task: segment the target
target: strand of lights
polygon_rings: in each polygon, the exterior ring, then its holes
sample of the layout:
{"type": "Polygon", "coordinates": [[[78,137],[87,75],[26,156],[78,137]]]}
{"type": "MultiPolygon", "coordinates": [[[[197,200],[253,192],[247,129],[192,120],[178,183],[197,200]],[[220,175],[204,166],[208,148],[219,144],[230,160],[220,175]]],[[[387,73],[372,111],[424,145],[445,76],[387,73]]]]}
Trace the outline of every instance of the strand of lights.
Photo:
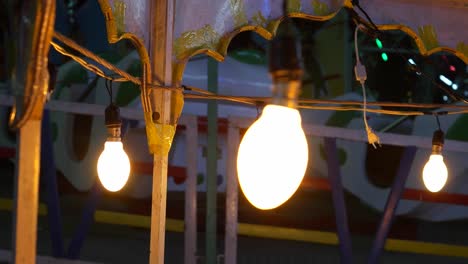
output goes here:
{"type": "MultiPolygon", "coordinates": [[[[423,180],[426,188],[432,192],[437,192],[442,189],[446,182],[448,177],[448,171],[446,166],[443,160],[442,152],[442,148],[444,143],[444,134],[440,127],[440,122],[437,114],[435,114],[437,121],[438,126],[438,130],[434,132],[433,136],[432,145],[432,153],[428,161],[423,169],[423,180]]],[[[459,100],[465,103],[468,103],[468,101],[460,97],[436,83],[432,78],[431,80],[434,84],[449,95],[456,100],[459,100]]],[[[440,79],[446,84],[456,90],[458,89],[458,85],[453,83],[451,80],[440,74],[440,79]]],[[[409,58],[408,62],[414,66],[417,66],[413,59],[409,58]]],[[[456,70],[454,66],[450,65],[450,70],[454,71],[456,70]]],[[[419,76],[423,73],[419,71],[415,71],[419,76]]],[[[375,26],[371,20],[368,16],[369,21],[375,26]]],[[[399,55],[405,58],[402,54],[399,55]]],[[[449,97],[445,96],[448,100],[449,97]]]]}
{"type": "Polygon", "coordinates": [[[439,79],[443,82],[448,86],[450,86],[454,83],[452,81],[445,76],[443,75],[439,75],[439,79]]]}
{"type": "MultiPolygon", "coordinates": [[[[191,99],[218,100],[232,101],[245,104],[256,105],[272,101],[270,97],[254,97],[228,96],[218,95],[197,87],[182,85],[182,88],[160,86],[152,84],[145,84],[153,89],[182,89],[185,91],[194,92],[199,94],[184,93],[185,98],[191,99]]],[[[129,79],[116,74],[121,78],[114,78],[117,76],[107,75],[97,67],[88,63],[82,59],[64,50],[59,44],[51,42],[54,48],[62,54],[71,58],[87,69],[104,78],[116,82],[130,81],[139,80],[135,83],[139,85],[141,84],[139,79],[135,77],[129,79]]],[[[452,108],[463,109],[467,106],[461,105],[426,104],[412,103],[373,102],[367,102],[367,105],[380,106],[405,107],[424,108],[452,108]]],[[[315,108],[312,106],[304,106],[304,104],[323,104],[362,105],[362,102],[354,101],[328,100],[316,99],[298,99],[299,104],[298,108],[314,109],[319,110],[334,110],[329,108],[323,109],[320,107],[315,108]]],[[[89,51],[88,52],[93,56],[85,55],[95,61],[98,56],[89,51]]],[[[451,84],[454,90],[458,89],[458,84],[451,84]]],[[[73,43],[73,41],[62,36],[63,39],[73,43]]],[[[405,111],[400,111],[401,115],[405,115],[405,111]]],[[[342,110],[337,107],[337,111],[342,110]]],[[[102,66],[107,68],[106,65],[100,65],[102,66]]],[[[460,112],[452,112],[455,114],[460,112]]],[[[413,113],[409,113],[409,115],[413,115],[413,113]]],[[[420,115],[424,114],[422,111],[420,115]]],[[[101,60],[105,61],[102,57],[101,60]]],[[[111,64],[108,61],[107,64],[111,64]]],[[[452,114],[450,111],[448,114],[452,114]]],[[[80,48],[78,51],[81,52],[80,48]]],[[[130,74],[127,73],[126,76],[130,74]]]]}
{"type": "MultiPolygon", "coordinates": [[[[213,94],[204,94],[184,93],[185,99],[208,100],[215,100],[236,102],[242,104],[258,106],[258,105],[262,106],[270,103],[274,99],[271,97],[254,97],[232,96],[213,94]]],[[[321,110],[341,110],[343,105],[348,105],[361,106],[364,104],[362,101],[342,100],[309,99],[308,99],[298,99],[298,108],[321,110]],[[339,105],[339,107],[332,106],[334,105],[339,105]],[[325,105],[332,105],[330,106],[323,106],[325,105]]],[[[367,102],[367,106],[389,107],[400,108],[406,108],[433,109],[438,108],[457,109],[468,110],[468,105],[440,104],[405,103],[387,102],[367,102]]],[[[414,115],[414,111],[409,111],[397,111],[402,115],[414,115]]],[[[420,115],[427,114],[434,114],[432,113],[417,111],[420,115]]],[[[363,111],[359,108],[355,108],[356,111],[363,111]]],[[[449,112],[446,114],[459,113],[457,112],[449,112]]],[[[367,109],[370,111],[374,109],[367,109]]]]}
{"type": "Polygon", "coordinates": [[[439,79],[443,82],[448,86],[452,86],[450,87],[454,90],[458,90],[458,85],[451,80],[445,76],[443,75],[439,75],[439,79]]]}
{"type": "MultiPolygon", "coordinates": [[[[276,173],[279,177],[275,179],[275,184],[269,185],[261,190],[254,188],[249,191],[247,187],[266,185],[264,180],[251,183],[241,183],[241,187],[249,200],[256,206],[263,209],[269,209],[279,206],[293,195],[303,177],[308,158],[308,149],[301,123],[300,113],[295,108],[342,111],[364,111],[362,108],[307,105],[324,103],[335,104],[348,104],[361,105],[367,103],[348,101],[318,100],[297,100],[297,94],[301,81],[295,77],[291,78],[290,72],[281,78],[271,70],[274,82],[273,88],[275,97],[271,98],[239,97],[215,95],[198,88],[185,86],[181,88],[163,87],[147,84],[154,89],[182,89],[200,94],[185,94],[186,98],[226,100],[253,105],[257,105],[261,102],[271,102],[265,108],[260,119],[249,128],[248,132],[265,135],[274,134],[276,126],[281,129],[289,123],[294,129],[276,133],[280,138],[270,137],[270,143],[272,139],[283,141],[285,133],[296,139],[295,148],[304,150],[299,159],[296,156],[293,160],[280,159],[292,157],[281,153],[277,156],[281,158],[275,160],[272,154],[279,154],[274,152],[267,153],[260,159],[268,161],[262,165],[272,167],[271,164],[281,164],[282,168],[288,168],[283,175],[276,173]],[[270,200],[266,197],[276,198],[279,188],[288,189],[279,198],[270,200]],[[294,175],[294,180],[284,178],[285,173],[294,175]],[[300,168],[296,171],[292,171],[290,167],[300,168]],[[300,166],[293,166],[294,162],[298,162],[300,166]],[[270,205],[261,204],[266,201],[270,205]],[[286,188],[281,184],[288,184],[286,188]],[[256,200],[255,193],[259,193],[256,200]]],[[[115,191],[119,190],[124,186],[128,179],[130,171],[130,163],[120,139],[120,122],[108,117],[118,116],[118,108],[112,104],[106,110],[106,125],[108,126],[109,136],[98,162],[98,172],[101,182],[108,190],[115,191]],[[117,163],[119,169],[113,170],[117,163]]],[[[443,135],[439,130],[434,133],[433,144],[433,152],[423,170],[423,179],[427,188],[432,191],[439,191],[446,182],[448,173],[441,154],[443,142],[443,135]]],[[[106,62],[105,67],[118,73],[121,78],[117,79],[107,75],[97,67],[66,51],[57,44],[52,42],[53,47],[61,53],[72,58],[87,69],[106,79],[117,81],[130,81],[141,85],[141,80],[113,67],[109,67],[110,63],[106,62]]],[[[380,102],[367,102],[368,105],[385,106],[392,104],[396,107],[437,108],[441,107],[454,108],[465,108],[458,105],[412,104],[380,102]]],[[[407,115],[416,115],[439,114],[419,111],[392,111],[376,109],[367,109],[366,111],[384,114],[407,115]]],[[[456,91],[459,86],[441,74],[440,80],[456,91]]],[[[459,114],[466,113],[467,109],[460,111],[447,111],[443,114],[459,114]]],[[[286,53],[291,54],[290,49],[282,49],[278,54],[286,53]]],[[[250,175],[256,171],[251,165],[247,170],[250,175]]],[[[90,52],[84,55],[91,58],[98,57],[90,52]]],[[[241,176],[239,161],[243,155],[239,154],[238,159],[239,176],[241,176]]],[[[261,173],[268,176],[267,182],[273,174],[264,173],[264,168],[261,173]]],[[[407,61],[416,67],[415,61],[411,58],[407,61]]],[[[259,180],[262,176],[253,175],[252,179],[259,180]]],[[[259,146],[258,142],[246,143],[243,146],[251,144],[259,146]]],[[[101,64],[101,61],[94,60],[101,64]]],[[[294,53],[297,49],[292,49],[294,53]]],[[[255,135],[254,139],[259,139],[255,135]]]]}

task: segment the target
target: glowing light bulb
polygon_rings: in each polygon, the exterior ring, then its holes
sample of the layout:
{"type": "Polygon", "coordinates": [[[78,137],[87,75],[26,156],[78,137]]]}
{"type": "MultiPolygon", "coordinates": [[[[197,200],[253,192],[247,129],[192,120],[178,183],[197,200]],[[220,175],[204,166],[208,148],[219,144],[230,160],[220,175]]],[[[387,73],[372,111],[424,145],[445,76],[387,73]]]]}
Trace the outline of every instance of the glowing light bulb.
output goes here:
{"type": "Polygon", "coordinates": [[[447,168],[443,160],[443,156],[439,154],[432,154],[424,167],[423,172],[423,180],[426,187],[429,191],[433,192],[437,192],[441,190],[444,186],[446,182],[448,177],[448,173],[447,168]]]}
{"type": "Polygon", "coordinates": [[[271,209],[279,206],[289,199],[297,190],[304,176],[308,161],[308,147],[306,138],[301,125],[301,117],[299,111],[295,109],[277,105],[267,105],[263,110],[261,117],[254,123],[250,127],[245,134],[240,144],[237,160],[238,177],[241,188],[247,199],[256,207],[260,209],[271,209]]]}
{"type": "Polygon", "coordinates": [[[432,153],[423,169],[423,181],[427,189],[432,192],[437,192],[441,190],[445,184],[447,180],[448,174],[447,168],[443,160],[442,150],[444,143],[444,132],[440,129],[440,125],[438,117],[436,116],[439,125],[439,129],[434,132],[432,140],[432,153]]]}
{"type": "Polygon", "coordinates": [[[98,160],[97,167],[98,176],[103,186],[108,190],[114,192],[118,191],[123,188],[127,181],[129,177],[130,171],[130,162],[128,156],[124,151],[122,142],[118,141],[106,141],[105,144],[104,149],[100,156],[98,160]]]}

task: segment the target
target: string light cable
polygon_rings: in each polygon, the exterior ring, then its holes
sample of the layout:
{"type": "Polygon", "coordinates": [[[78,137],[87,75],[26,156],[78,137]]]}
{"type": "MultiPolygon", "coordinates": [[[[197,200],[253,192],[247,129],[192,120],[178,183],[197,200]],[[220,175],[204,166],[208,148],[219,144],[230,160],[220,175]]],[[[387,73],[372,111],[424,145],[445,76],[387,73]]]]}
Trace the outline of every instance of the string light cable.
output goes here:
{"type": "MultiPolygon", "coordinates": [[[[76,62],[86,69],[107,80],[111,79],[108,75],[107,75],[98,67],[85,61],[84,59],[72,54],[66,50],[58,44],[53,41],[49,42],[55,50],[61,54],[65,56],[69,57],[76,62]]],[[[112,79],[116,82],[121,81],[126,81],[126,79],[118,78],[112,79]]]]}
{"type": "MultiPolygon", "coordinates": [[[[69,57],[90,71],[103,78],[117,82],[125,82],[129,81],[141,87],[142,82],[140,78],[132,75],[128,73],[83,47],[71,39],[57,32],[54,32],[54,37],[61,42],[71,48],[80,53],[85,57],[89,59],[94,61],[103,67],[115,73],[116,74],[112,74],[117,77],[112,77],[108,75],[98,67],[92,64],[85,61],[84,59],[69,52],[57,43],[53,41],[50,42],[53,48],[58,52],[65,56],[69,57]]],[[[153,84],[146,83],[149,88],[158,89],[167,89],[171,90],[178,89],[183,89],[180,87],[169,87],[153,84]]]]}
{"type": "Polygon", "coordinates": [[[376,32],[381,33],[379,29],[375,23],[373,21],[366,11],[361,7],[359,0],[352,0],[351,2],[353,6],[356,6],[365,16],[368,21],[372,26],[376,32]]]}
{"type": "Polygon", "coordinates": [[[358,33],[362,25],[360,24],[356,26],[354,34],[355,50],[356,64],[354,68],[356,78],[360,83],[362,88],[363,100],[363,119],[368,139],[368,143],[372,145],[376,148],[376,144],[380,144],[380,140],[376,133],[372,129],[368,124],[366,112],[367,108],[367,100],[366,95],[365,82],[367,78],[366,67],[361,63],[359,55],[358,42],[358,33]]]}
{"type": "MultiPolygon", "coordinates": [[[[415,103],[374,102],[367,102],[367,98],[363,102],[359,101],[330,100],[316,99],[298,99],[298,108],[305,109],[332,111],[356,111],[381,114],[406,116],[429,115],[433,115],[433,112],[415,111],[394,111],[368,108],[368,106],[387,106],[399,108],[424,108],[428,109],[441,108],[461,109],[458,111],[447,111],[444,113],[448,115],[455,114],[463,114],[468,113],[468,106],[464,105],[423,104],[415,103]],[[348,106],[363,106],[363,108],[353,107],[345,107],[348,106]],[[327,104],[330,106],[323,106],[327,104]]],[[[104,67],[114,72],[114,74],[107,74],[98,67],[88,62],[82,58],[67,51],[57,43],[52,40],[51,44],[58,52],[72,59],[88,70],[105,79],[115,82],[124,82],[129,81],[141,86],[141,80],[127,73],[118,74],[124,72],[90,51],[83,48],[76,43],[57,32],[54,36],[60,36],[58,39],[67,45],[73,43],[73,48],[84,56],[100,64],[104,67]],[[116,68],[118,72],[114,71],[116,68]]],[[[185,99],[202,100],[215,100],[226,101],[248,105],[254,107],[261,107],[271,102],[272,97],[252,97],[219,95],[200,88],[187,85],[183,85],[177,88],[160,86],[152,84],[147,84],[147,86],[153,89],[183,89],[185,99]]],[[[357,55],[359,63],[355,69],[358,69],[358,75],[360,79],[366,78],[365,69],[357,55]]],[[[364,31],[363,24],[356,29],[364,31]]],[[[363,89],[363,96],[365,96],[365,89],[363,89]]],[[[356,44],[355,48],[359,47],[356,44]]],[[[367,121],[365,118],[365,125],[367,121]]]]}

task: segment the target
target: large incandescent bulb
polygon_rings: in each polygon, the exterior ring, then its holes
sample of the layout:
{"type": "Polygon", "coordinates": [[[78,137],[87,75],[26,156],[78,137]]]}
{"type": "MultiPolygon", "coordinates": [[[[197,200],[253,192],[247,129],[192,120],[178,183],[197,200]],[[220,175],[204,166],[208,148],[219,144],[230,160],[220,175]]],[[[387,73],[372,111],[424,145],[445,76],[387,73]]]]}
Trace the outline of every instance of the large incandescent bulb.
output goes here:
{"type": "Polygon", "coordinates": [[[108,190],[114,192],[118,191],[123,188],[129,178],[130,170],[130,162],[128,156],[124,150],[121,140],[121,127],[122,121],[121,121],[119,108],[115,104],[111,103],[105,110],[105,121],[108,133],[108,137],[105,143],[103,152],[101,154],[98,160],[97,167],[98,176],[103,186],[108,190]]]}
{"type": "Polygon", "coordinates": [[[240,144],[237,160],[237,166],[239,183],[244,194],[249,201],[256,207],[260,209],[271,209],[279,206],[289,199],[297,190],[304,176],[308,161],[308,147],[306,138],[301,125],[301,117],[299,111],[295,109],[283,106],[275,105],[267,105],[263,110],[261,117],[254,123],[250,127],[245,134],[240,144]]]}
{"type": "Polygon", "coordinates": [[[432,143],[432,153],[428,161],[425,165],[423,169],[423,181],[427,189],[432,192],[437,192],[441,190],[444,186],[447,180],[448,176],[448,171],[446,166],[443,160],[443,157],[441,153],[444,142],[444,134],[440,129],[434,132],[432,143]]]}
{"type": "Polygon", "coordinates": [[[105,144],[104,149],[100,156],[98,160],[97,166],[98,176],[103,186],[108,190],[114,192],[118,191],[123,188],[127,181],[129,177],[130,171],[130,162],[128,156],[124,150],[122,142],[118,141],[106,141],[105,144]]]}
{"type": "Polygon", "coordinates": [[[447,168],[443,160],[443,156],[439,154],[432,154],[424,167],[423,172],[423,180],[426,187],[429,191],[433,192],[437,192],[441,190],[444,186],[446,182],[448,177],[448,173],[447,168]]]}

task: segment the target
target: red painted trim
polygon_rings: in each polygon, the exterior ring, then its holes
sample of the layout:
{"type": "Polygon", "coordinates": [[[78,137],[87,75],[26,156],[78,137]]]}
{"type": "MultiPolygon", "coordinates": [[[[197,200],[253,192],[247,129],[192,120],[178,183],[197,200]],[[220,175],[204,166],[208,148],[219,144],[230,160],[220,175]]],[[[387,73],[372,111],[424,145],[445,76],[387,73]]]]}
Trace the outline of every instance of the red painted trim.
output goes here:
{"type": "MultiPolygon", "coordinates": [[[[468,206],[468,195],[462,194],[455,194],[443,192],[434,193],[424,190],[420,190],[408,188],[403,191],[402,199],[406,200],[421,201],[435,203],[442,203],[447,204],[468,206]]],[[[330,191],[331,189],[327,179],[323,178],[317,178],[306,176],[302,182],[301,187],[306,190],[319,190],[330,191]]],[[[183,183],[186,178],[186,167],[174,166],[169,165],[168,170],[168,176],[174,178],[175,183],[183,183]]],[[[152,175],[153,167],[153,163],[139,162],[132,162],[132,171],[137,174],[144,175],[152,175]]],[[[0,147],[0,159],[15,158],[17,149],[13,148],[0,147]]],[[[227,119],[219,119],[218,128],[218,132],[227,130],[227,119]]],[[[199,130],[206,129],[206,124],[202,123],[207,121],[205,117],[199,117],[199,130]]]]}
{"type": "MultiPolygon", "coordinates": [[[[408,188],[403,191],[402,199],[407,200],[420,201],[436,203],[441,203],[468,206],[468,195],[460,194],[454,194],[442,192],[434,193],[424,190],[420,190],[408,188]]],[[[305,176],[300,186],[305,190],[316,190],[331,191],[331,188],[327,179],[305,176]]],[[[182,167],[169,165],[168,172],[169,177],[173,177],[176,183],[183,183],[186,178],[186,168],[182,167]]],[[[153,163],[136,162],[132,162],[132,169],[134,173],[139,174],[152,175],[153,163]]]]}
{"type": "MultiPolygon", "coordinates": [[[[183,183],[186,179],[186,168],[184,167],[168,165],[168,177],[173,177],[175,182],[179,184],[183,183]]],[[[153,173],[153,165],[152,163],[142,162],[132,162],[132,173],[138,174],[141,175],[152,175],[153,173]]]]}
{"type": "MultiPolygon", "coordinates": [[[[429,191],[409,188],[404,190],[402,195],[402,199],[406,200],[421,201],[435,203],[439,203],[468,206],[468,195],[462,194],[454,194],[443,192],[433,193],[429,191]]],[[[329,191],[330,187],[327,179],[323,178],[315,178],[306,176],[303,181],[301,185],[302,188],[312,190],[320,190],[329,191]]]]}
{"type": "MultiPolygon", "coordinates": [[[[208,122],[206,116],[198,116],[197,118],[198,128],[198,132],[201,133],[206,133],[207,131],[207,126],[208,122]]],[[[221,134],[225,134],[227,133],[228,125],[228,119],[226,118],[218,118],[217,124],[218,126],[218,133],[221,134]]],[[[182,131],[186,129],[185,125],[177,125],[177,131],[182,131]]]]}
{"type": "Polygon", "coordinates": [[[401,199],[409,200],[413,200],[417,201],[419,200],[427,202],[440,203],[459,205],[468,206],[468,195],[460,194],[454,194],[443,192],[433,193],[428,191],[424,191],[415,189],[405,189],[401,199]]]}
{"type": "Polygon", "coordinates": [[[327,179],[317,178],[309,177],[305,176],[301,184],[301,187],[306,190],[320,190],[331,191],[331,188],[327,179]]]}

